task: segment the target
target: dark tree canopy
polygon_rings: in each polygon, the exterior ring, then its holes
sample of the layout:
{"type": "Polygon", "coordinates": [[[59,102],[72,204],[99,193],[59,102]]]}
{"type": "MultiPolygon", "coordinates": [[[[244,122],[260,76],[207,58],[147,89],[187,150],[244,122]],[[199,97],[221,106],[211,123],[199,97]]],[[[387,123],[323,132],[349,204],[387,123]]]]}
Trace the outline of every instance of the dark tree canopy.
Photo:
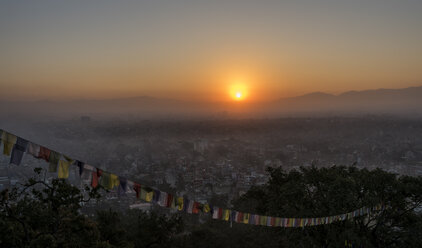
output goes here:
{"type": "MultiPolygon", "coordinates": [[[[0,200],[0,232],[1,236],[0,247],[95,247],[100,234],[94,221],[86,217],[79,212],[82,203],[89,201],[90,198],[95,198],[99,197],[96,189],[92,190],[88,189],[86,196],[77,188],[67,184],[64,180],[54,179],[51,184],[47,184],[42,180],[37,177],[30,179],[21,187],[3,191],[0,200]]],[[[35,168],[38,177],[41,170],[35,168]]]]}
{"type": "MultiPolygon", "coordinates": [[[[94,189],[87,188],[85,193],[61,179],[54,179],[50,185],[37,177],[30,179],[21,187],[1,192],[0,201],[0,247],[108,247],[168,247],[173,244],[177,244],[177,234],[183,232],[183,223],[178,215],[168,217],[154,213],[150,214],[137,210],[132,210],[122,214],[112,211],[98,211],[95,218],[90,218],[81,213],[82,204],[90,200],[99,198],[98,188],[94,189]]],[[[37,176],[41,170],[36,169],[37,176]]]]}
{"type": "Polygon", "coordinates": [[[346,243],[354,247],[421,247],[422,227],[422,178],[395,175],[378,169],[371,171],[348,167],[321,168],[309,167],[287,172],[279,168],[269,168],[270,178],[267,184],[252,188],[244,195],[232,203],[236,210],[264,215],[284,217],[317,217],[341,214],[365,206],[372,206],[383,202],[385,210],[374,212],[370,215],[324,225],[301,228],[289,228],[257,226],[233,223],[233,228],[225,221],[209,219],[201,225],[189,223],[190,218],[183,218],[178,214],[161,215],[154,212],[148,213],[136,210],[117,212],[110,210],[99,210],[93,218],[83,215],[82,203],[100,197],[98,190],[87,188],[82,191],[60,179],[53,180],[50,184],[36,178],[31,179],[21,187],[3,191],[0,196],[0,247],[345,247],[346,243]]]}
{"type": "Polygon", "coordinates": [[[365,169],[361,170],[354,167],[339,167],[335,166],[330,168],[301,168],[297,171],[286,172],[279,168],[269,168],[270,178],[269,182],[261,187],[254,187],[234,203],[237,209],[249,212],[256,212],[264,215],[286,217],[314,217],[327,216],[345,213],[363,206],[373,206],[379,203],[384,203],[385,210],[381,212],[329,225],[291,229],[281,229],[277,231],[283,245],[293,245],[307,247],[318,246],[341,247],[347,240],[364,247],[416,247],[421,245],[418,237],[422,237],[422,218],[421,214],[422,198],[422,179],[408,176],[398,176],[378,169],[371,171],[365,169]]]}

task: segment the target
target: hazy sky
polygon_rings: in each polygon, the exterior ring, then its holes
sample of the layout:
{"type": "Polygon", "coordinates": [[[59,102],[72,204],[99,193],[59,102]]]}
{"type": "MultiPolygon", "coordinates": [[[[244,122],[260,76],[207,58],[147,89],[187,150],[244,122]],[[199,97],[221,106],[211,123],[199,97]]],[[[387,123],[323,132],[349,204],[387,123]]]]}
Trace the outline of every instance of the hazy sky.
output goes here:
{"type": "Polygon", "coordinates": [[[395,88],[422,85],[422,0],[334,0],[250,1],[244,0],[198,1],[157,0],[145,1],[74,1],[39,1],[0,0],[0,97],[4,99],[44,99],[107,98],[146,95],[171,98],[221,100],[227,100],[231,85],[240,84],[247,88],[249,100],[265,100],[317,91],[336,93],[348,90],[357,90],[377,88],[395,88]]]}

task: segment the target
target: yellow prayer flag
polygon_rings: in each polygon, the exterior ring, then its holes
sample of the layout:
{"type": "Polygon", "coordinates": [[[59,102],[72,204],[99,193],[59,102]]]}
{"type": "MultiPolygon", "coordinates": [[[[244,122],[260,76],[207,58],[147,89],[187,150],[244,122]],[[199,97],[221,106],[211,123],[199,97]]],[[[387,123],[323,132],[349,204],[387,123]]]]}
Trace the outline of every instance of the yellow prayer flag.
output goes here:
{"type": "Polygon", "coordinates": [[[203,207],[203,211],[206,213],[210,212],[211,209],[210,208],[209,204],[205,204],[203,207]]]}
{"type": "Polygon", "coordinates": [[[2,135],[2,140],[4,145],[3,150],[3,154],[8,156],[10,155],[13,148],[14,144],[16,144],[17,138],[18,137],[14,135],[7,132],[3,132],[2,135]]]}
{"type": "Polygon", "coordinates": [[[17,136],[14,135],[10,133],[6,132],[5,133],[4,131],[2,140],[5,142],[12,143],[12,144],[16,144],[17,140],[17,136]]]}
{"type": "Polygon", "coordinates": [[[151,192],[147,192],[146,196],[146,200],[147,202],[151,202],[153,198],[154,193],[152,190],[151,192]]]}
{"type": "Polygon", "coordinates": [[[111,188],[113,188],[119,186],[120,182],[118,176],[114,174],[111,174],[110,176],[111,188]]]}
{"type": "Polygon", "coordinates": [[[183,210],[183,201],[184,203],[183,197],[179,197],[178,196],[177,201],[178,210],[181,211],[183,210]]]}
{"type": "Polygon", "coordinates": [[[226,221],[228,221],[230,217],[230,210],[226,209],[223,211],[223,218],[222,219],[226,221]]]}
{"type": "MultiPolygon", "coordinates": [[[[101,176],[100,183],[101,186],[108,190],[110,190],[119,185],[119,180],[117,175],[106,172],[103,172],[101,176]]],[[[141,198],[142,200],[142,195],[143,193],[141,190],[141,198]]]]}
{"type": "Polygon", "coordinates": [[[58,178],[68,178],[69,174],[69,168],[70,162],[61,160],[59,161],[58,174],[58,178]]]}
{"type": "Polygon", "coordinates": [[[250,214],[248,213],[244,213],[243,223],[246,224],[250,223],[249,222],[250,214]]]}

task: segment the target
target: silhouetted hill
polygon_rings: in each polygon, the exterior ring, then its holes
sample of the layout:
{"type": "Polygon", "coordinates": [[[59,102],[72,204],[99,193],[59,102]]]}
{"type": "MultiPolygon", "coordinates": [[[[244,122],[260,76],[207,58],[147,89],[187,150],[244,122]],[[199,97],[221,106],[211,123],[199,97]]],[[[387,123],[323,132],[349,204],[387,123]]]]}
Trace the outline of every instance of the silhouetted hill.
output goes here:
{"type": "Polygon", "coordinates": [[[338,95],[334,95],[318,92],[312,93],[297,97],[288,98],[284,98],[272,103],[271,109],[276,112],[301,112],[324,113],[330,112],[333,113],[348,113],[399,114],[411,114],[413,113],[422,114],[422,87],[411,87],[402,89],[383,89],[359,91],[349,91],[338,95]]]}
{"type": "Polygon", "coordinates": [[[66,115],[95,115],[99,116],[124,115],[149,118],[154,117],[225,117],[267,117],[287,115],[291,116],[298,115],[324,115],[331,114],[335,115],[350,114],[388,114],[417,116],[422,115],[422,86],[399,89],[383,89],[359,91],[350,91],[337,95],[328,94],[323,92],[317,92],[289,98],[283,98],[273,102],[261,103],[205,102],[195,101],[197,102],[143,96],[127,98],[107,99],[100,100],[86,99],[59,102],[47,100],[34,102],[24,101],[2,101],[0,105],[0,112],[4,115],[12,115],[16,114],[61,116],[66,115]]]}

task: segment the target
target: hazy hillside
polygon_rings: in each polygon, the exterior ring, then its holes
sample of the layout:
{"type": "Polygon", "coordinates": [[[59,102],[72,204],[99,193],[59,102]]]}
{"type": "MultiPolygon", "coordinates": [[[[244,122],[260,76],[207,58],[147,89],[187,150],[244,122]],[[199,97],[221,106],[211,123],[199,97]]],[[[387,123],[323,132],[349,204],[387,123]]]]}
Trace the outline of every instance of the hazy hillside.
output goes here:
{"type": "Polygon", "coordinates": [[[193,102],[170,99],[164,99],[145,96],[117,99],[95,100],[86,99],[82,100],[57,102],[53,101],[24,102],[20,101],[12,102],[1,102],[0,107],[0,113],[6,116],[18,116],[22,115],[33,116],[77,116],[81,115],[110,116],[118,115],[149,118],[156,117],[219,117],[227,118],[234,117],[270,117],[288,115],[321,115],[332,114],[336,115],[349,114],[389,114],[418,116],[422,114],[422,86],[400,89],[384,89],[361,91],[349,91],[338,95],[334,95],[321,92],[317,92],[290,98],[284,98],[277,101],[264,103],[202,102],[193,102]]]}
{"type": "Polygon", "coordinates": [[[419,107],[422,106],[422,87],[412,87],[401,89],[384,89],[361,91],[350,91],[337,95],[333,95],[319,92],[291,98],[285,98],[273,103],[270,108],[277,113],[287,112],[290,113],[298,112],[323,113],[348,113],[397,114],[422,114],[422,109],[419,107]]]}

